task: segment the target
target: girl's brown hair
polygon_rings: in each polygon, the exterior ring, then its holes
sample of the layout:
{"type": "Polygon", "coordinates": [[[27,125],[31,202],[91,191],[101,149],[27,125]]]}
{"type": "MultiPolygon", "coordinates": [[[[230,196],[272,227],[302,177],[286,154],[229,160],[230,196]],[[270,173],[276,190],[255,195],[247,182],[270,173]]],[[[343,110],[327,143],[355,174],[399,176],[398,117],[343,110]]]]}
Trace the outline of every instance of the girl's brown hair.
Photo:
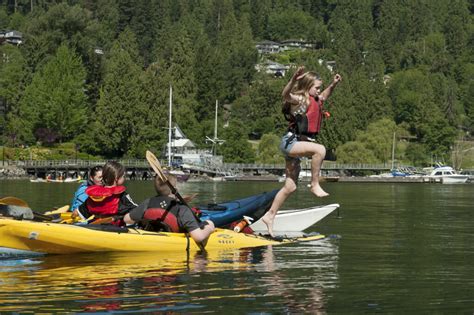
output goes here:
{"type": "Polygon", "coordinates": [[[107,186],[112,186],[114,185],[116,180],[117,180],[125,174],[125,167],[121,164],[115,161],[109,161],[104,165],[103,169],[103,173],[102,175],[104,184],[107,186]]]}
{"type": "MultiPolygon", "coordinates": [[[[310,71],[303,74],[300,79],[296,81],[296,84],[292,88],[291,93],[297,95],[302,95],[304,98],[306,103],[309,104],[309,91],[314,83],[315,80],[321,80],[320,76],[314,72],[310,71]]],[[[290,112],[291,107],[291,103],[285,101],[282,107],[282,111],[286,119],[289,120],[291,115],[290,112]]]]}

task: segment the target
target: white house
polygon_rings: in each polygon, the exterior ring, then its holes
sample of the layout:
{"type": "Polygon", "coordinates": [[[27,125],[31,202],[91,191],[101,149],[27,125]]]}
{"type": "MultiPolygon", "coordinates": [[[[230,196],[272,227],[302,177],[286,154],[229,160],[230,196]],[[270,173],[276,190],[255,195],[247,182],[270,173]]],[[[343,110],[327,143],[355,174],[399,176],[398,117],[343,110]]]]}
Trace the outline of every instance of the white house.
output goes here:
{"type": "Polygon", "coordinates": [[[265,71],[265,73],[271,74],[277,76],[284,76],[286,72],[289,68],[290,67],[273,61],[268,60],[260,64],[257,64],[255,68],[258,72],[265,71]]]}
{"type": "Polygon", "coordinates": [[[12,31],[0,31],[0,43],[5,43],[3,42],[9,43],[14,45],[18,45],[22,44],[22,33],[14,30],[10,30],[12,31]]]}
{"type": "Polygon", "coordinates": [[[276,53],[280,52],[280,45],[279,43],[267,40],[255,44],[259,54],[269,54],[276,53]]]}

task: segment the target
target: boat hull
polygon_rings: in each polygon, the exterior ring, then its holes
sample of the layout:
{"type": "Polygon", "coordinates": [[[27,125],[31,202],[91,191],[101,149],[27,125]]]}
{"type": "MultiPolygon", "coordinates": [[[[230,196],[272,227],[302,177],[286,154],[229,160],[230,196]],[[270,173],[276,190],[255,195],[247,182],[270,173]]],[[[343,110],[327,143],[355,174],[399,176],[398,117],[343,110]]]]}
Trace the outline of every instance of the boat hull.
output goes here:
{"type": "MultiPolygon", "coordinates": [[[[134,229],[123,229],[119,231],[105,231],[79,226],[64,224],[38,222],[0,218],[0,254],[7,255],[14,253],[45,254],[67,254],[85,252],[166,252],[199,251],[199,247],[192,239],[188,239],[184,233],[158,233],[134,229]]],[[[212,250],[233,249],[283,244],[304,241],[318,240],[325,237],[321,235],[312,235],[307,237],[287,239],[281,241],[240,233],[236,233],[230,230],[218,229],[210,236],[205,250],[212,250]]]]}
{"type": "Polygon", "coordinates": [[[257,211],[262,215],[257,215],[258,219],[269,209],[278,191],[278,190],[271,191],[241,199],[221,203],[214,205],[202,206],[198,207],[202,213],[201,220],[212,220],[217,227],[223,227],[232,223],[233,222],[242,220],[244,216],[249,216],[251,217],[257,213],[257,211]],[[220,207],[223,210],[219,210],[220,207]]]}
{"type": "Polygon", "coordinates": [[[467,182],[468,178],[468,176],[460,175],[454,175],[456,176],[452,176],[442,177],[442,183],[445,184],[462,184],[467,182]]]}
{"type": "MultiPolygon", "coordinates": [[[[304,230],[315,224],[321,220],[339,207],[339,204],[332,204],[328,205],[309,208],[293,210],[282,210],[277,213],[274,220],[273,231],[278,233],[285,232],[299,232],[304,230]]],[[[251,225],[252,230],[256,232],[264,232],[268,229],[262,220],[259,220],[251,225]]]]}

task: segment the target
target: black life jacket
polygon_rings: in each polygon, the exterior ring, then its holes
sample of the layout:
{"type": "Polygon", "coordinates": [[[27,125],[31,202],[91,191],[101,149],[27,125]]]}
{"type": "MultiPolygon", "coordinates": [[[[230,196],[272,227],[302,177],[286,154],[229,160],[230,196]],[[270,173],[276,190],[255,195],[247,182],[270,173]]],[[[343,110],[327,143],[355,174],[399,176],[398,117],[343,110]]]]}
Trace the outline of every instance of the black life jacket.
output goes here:
{"type": "Polygon", "coordinates": [[[143,216],[143,220],[141,222],[145,229],[157,231],[176,232],[176,233],[181,232],[179,226],[177,217],[171,211],[172,208],[178,205],[177,201],[173,198],[166,196],[156,196],[151,198],[150,198],[146,209],[143,216]]]}
{"type": "Polygon", "coordinates": [[[294,116],[292,115],[290,118],[289,130],[299,136],[302,135],[308,136],[312,138],[320,132],[323,115],[323,103],[320,99],[316,100],[314,97],[310,96],[310,103],[305,113],[298,114],[294,116]]]}

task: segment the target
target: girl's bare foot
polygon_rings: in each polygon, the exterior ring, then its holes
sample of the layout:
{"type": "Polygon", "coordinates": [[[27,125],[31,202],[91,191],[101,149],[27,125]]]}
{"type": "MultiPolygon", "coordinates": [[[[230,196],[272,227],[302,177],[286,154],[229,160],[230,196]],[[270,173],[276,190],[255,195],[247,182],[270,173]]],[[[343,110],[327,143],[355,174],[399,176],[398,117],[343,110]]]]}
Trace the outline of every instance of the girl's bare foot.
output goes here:
{"type": "Polygon", "coordinates": [[[274,237],[273,230],[273,222],[274,218],[268,211],[262,218],[262,220],[265,224],[267,227],[267,229],[271,237],[274,237]]]}
{"type": "Polygon", "coordinates": [[[328,193],[323,190],[319,184],[315,185],[313,185],[310,191],[318,197],[325,197],[329,195],[328,193]]]}

